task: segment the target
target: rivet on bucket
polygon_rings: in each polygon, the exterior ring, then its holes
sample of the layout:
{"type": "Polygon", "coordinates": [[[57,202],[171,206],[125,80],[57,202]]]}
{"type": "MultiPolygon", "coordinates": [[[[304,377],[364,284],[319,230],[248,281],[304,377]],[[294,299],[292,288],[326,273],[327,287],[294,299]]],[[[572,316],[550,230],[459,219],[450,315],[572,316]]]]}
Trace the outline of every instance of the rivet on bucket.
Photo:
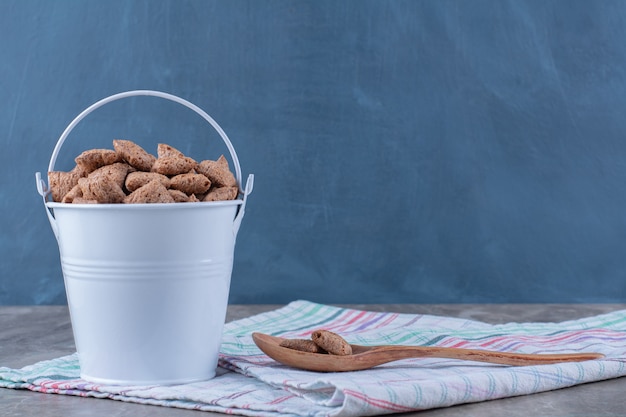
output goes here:
{"type": "Polygon", "coordinates": [[[236,200],[215,202],[161,204],[67,204],[48,201],[49,189],[40,173],[36,173],[37,189],[42,196],[50,223],[58,242],[73,331],[83,379],[98,383],[132,385],[175,384],[209,379],[215,375],[229,292],[236,237],[244,214],[247,197],[253,190],[253,175],[249,175],[245,187],[241,187],[241,170],[235,150],[225,133],[213,119],[195,105],[170,94],[147,90],[137,90],[114,95],[97,102],[78,115],[62,134],[52,154],[48,171],[52,171],[61,146],[74,127],[88,114],[106,103],[133,96],[152,96],[177,102],[197,112],[217,130],[229,150],[242,197],[236,200]]]}

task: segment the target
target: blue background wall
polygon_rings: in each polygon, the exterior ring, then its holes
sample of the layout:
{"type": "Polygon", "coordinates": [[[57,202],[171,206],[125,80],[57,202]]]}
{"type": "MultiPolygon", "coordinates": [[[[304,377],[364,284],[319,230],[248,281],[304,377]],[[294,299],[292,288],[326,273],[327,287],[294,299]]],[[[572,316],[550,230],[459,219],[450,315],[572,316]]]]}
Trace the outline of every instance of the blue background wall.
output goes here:
{"type": "MultiPolygon", "coordinates": [[[[110,94],[139,88],[167,91],[192,101],[213,116],[228,133],[238,152],[244,174],[255,173],[256,181],[237,244],[230,303],[282,303],[298,298],[329,302],[626,302],[626,3],[621,1],[282,1],[95,1],[1,0],[0,5],[0,304],[45,304],[66,302],[57,247],[35,187],[34,172],[45,172],[55,142],[69,122],[88,105],[110,94]]],[[[69,170],[73,158],[85,148],[110,147],[112,138],[132,138],[154,153],[158,142],[167,142],[198,159],[213,158],[226,151],[202,119],[173,104],[147,98],[112,104],[86,119],[72,134],[57,167],[69,170]]]]}

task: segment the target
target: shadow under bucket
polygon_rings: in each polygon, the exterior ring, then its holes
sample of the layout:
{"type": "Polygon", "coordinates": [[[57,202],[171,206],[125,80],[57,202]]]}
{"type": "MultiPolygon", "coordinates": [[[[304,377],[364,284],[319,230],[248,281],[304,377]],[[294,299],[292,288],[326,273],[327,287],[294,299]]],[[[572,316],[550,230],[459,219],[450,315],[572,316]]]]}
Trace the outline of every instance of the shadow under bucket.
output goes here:
{"type": "MultiPolygon", "coordinates": [[[[215,376],[229,293],[236,237],[244,212],[247,196],[252,191],[253,179],[251,174],[240,198],[230,201],[158,204],[67,204],[47,201],[49,190],[37,172],[37,185],[58,243],[73,331],[81,369],[81,378],[94,383],[129,385],[179,384],[209,379],[215,376]]],[[[119,94],[100,101],[77,117],[78,121],[92,110],[110,101],[135,95],[152,95],[181,103],[198,112],[190,103],[165,93],[141,90],[119,94]]],[[[241,184],[239,163],[227,137],[218,129],[230,150],[235,167],[237,182],[241,184]]],[[[76,118],[58,142],[48,170],[53,171],[58,150],[76,122],[76,118]]],[[[205,119],[210,116],[199,110],[205,119]]]]}

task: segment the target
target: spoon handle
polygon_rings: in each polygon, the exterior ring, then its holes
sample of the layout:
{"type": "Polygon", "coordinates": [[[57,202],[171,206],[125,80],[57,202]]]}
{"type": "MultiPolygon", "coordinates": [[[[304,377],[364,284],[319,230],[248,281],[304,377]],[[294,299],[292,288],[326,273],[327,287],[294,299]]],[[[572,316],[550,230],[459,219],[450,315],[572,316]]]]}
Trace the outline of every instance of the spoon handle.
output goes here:
{"type": "Polygon", "coordinates": [[[380,359],[389,359],[386,362],[402,359],[421,357],[430,357],[456,359],[482,362],[515,366],[552,364],[566,362],[578,362],[603,358],[604,354],[596,353],[545,354],[528,354],[457,348],[439,347],[409,346],[381,346],[369,351],[380,359]]]}

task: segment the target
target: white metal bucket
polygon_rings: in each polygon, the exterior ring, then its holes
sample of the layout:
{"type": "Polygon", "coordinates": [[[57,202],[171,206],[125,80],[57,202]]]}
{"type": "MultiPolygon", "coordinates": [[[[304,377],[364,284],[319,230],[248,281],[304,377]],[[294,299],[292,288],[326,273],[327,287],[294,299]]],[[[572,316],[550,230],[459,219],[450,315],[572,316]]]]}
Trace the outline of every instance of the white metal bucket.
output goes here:
{"type": "Polygon", "coordinates": [[[228,137],[212,118],[193,104],[170,94],[147,90],[138,90],[113,95],[94,104],[78,115],[62,134],[52,154],[48,171],[53,171],[57,155],[65,139],[76,125],[90,112],[111,101],[133,96],[153,96],[177,102],[197,112],[217,130],[230,152],[242,197],[232,201],[158,204],[67,204],[48,201],[50,192],[40,173],[36,173],[37,187],[43,197],[50,223],[58,242],[73,331],[81,369],[81,378],[94,383],[129,385],[175,384],[210,379],[215,375],[229,292],[236,236],[243,216],[247,197],[253,188],[253,175],[249,175],[245,188],[241,190],[241,172],[237,156],[228,137]]]}

